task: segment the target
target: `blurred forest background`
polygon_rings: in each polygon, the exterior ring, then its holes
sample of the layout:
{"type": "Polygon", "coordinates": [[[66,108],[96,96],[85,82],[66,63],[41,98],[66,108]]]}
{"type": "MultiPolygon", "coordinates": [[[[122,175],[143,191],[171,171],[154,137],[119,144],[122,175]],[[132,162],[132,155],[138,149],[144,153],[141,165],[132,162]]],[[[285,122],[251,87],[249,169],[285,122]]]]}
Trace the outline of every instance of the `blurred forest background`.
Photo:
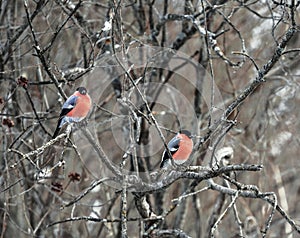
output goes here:
{"type": "Polygon", "coordinates": [[[109,0],[105,1],[23,0],[0,0],[0,116],[1,120],[0,189],[0,237],[60,237],[300,237],[300,181],[299,144],[300,119],[299,95],[300,69],[299,0],[182,0],[109,0]],[[63,102],[81,85],[86,87],[93,101],[93,107],[86,125],[75,126],[69,136],[64,127],[59,138],[51,140],[63,102]],[[188,164],[165,171],[160,171],[159,164],[164,145],[180,128],[192,131],[195,148],[188,164]]]}

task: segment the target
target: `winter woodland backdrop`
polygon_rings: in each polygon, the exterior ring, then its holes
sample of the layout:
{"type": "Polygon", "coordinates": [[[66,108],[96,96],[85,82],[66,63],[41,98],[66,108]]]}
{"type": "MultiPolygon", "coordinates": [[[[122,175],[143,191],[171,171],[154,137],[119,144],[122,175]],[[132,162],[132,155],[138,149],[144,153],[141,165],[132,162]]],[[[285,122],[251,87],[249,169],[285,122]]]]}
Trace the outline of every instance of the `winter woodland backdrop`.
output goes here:
{"type": "Polygon", "coordinates": [[[51,1],[47,0],[0,0],[0,116],[1,120],[0,193],[0,237],[67,237],[300,237],[300,192],[299,133],[300,129],[299,56],[300,46],[299,23],[299,0],[186,0],[182,1],[166,0],[51,1]],[[68,133],[69,127],[63,128],[59,137],[51,139],[63,102],[80,85],[85,86],[93,100],[93,108],[86,122],[76,126],[68,133]],[[164,145],[179,129],[190,129],[194,137],[194,152],[187,164],[165,171],[158,169],[164,145]]]}

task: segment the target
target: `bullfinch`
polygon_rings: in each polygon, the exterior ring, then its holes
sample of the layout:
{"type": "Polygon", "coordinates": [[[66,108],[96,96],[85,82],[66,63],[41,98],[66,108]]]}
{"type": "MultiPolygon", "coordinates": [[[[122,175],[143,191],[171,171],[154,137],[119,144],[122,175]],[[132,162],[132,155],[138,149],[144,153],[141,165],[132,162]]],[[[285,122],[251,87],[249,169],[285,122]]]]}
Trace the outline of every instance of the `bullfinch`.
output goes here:
{"type": "Polygon", "coordinates": [[[87,89],[84,87],[78,87],[74,93],[74,94],[69,97],[63,105],[62,110],[60,114],[56,129],[54,133],[52,138],[55,138],[58,134],[62,126],[67,123],[79,122],[83,120],[88,114],[90,110],[92,103],[91,99],[87,92],[87,89]]]}
{"type": "MultiPolygon", "coordinates": [[[[190,132],[186,130],[182,130],[182,131],[176,134],[176,136],[171,139],[167,145],[170,152],[172,156],[173,161],[177,164],[182,164],[187,161],[192,151],[193,147],[193,142],[191,138],[192,137],[190,132]]],[[[160,168],[165,168],[171,165],[172,163],[170,158],[166,150],[163,153],[162,158],[161,165],[160,163],[160,168]]]]}

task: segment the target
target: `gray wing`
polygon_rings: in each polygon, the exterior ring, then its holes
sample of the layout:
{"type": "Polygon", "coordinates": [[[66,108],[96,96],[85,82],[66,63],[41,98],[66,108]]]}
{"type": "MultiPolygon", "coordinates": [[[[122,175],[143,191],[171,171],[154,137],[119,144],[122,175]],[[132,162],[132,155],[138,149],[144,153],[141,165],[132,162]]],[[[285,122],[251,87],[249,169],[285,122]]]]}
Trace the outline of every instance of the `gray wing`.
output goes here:
{"type": "MultiPolygon", "coordinates": [[[[179,147],[180,140],[181,139],[176,136],[172,138],[169,142],[167,146],[170,151],[172,155],[175,154],[179,147]]],[[[161,168],[165,167],[168,163],[168,161],[170,158],[166,150],[163,152],[162,159],[160,167],[161,168]]]]}
{"type": "Polygon", "coordinates": [[[179,138],[176,136],[174,137],[169,141],[168,146],[169,149],[172,154],[173,154],[178,150],[180,141],[180,138],[179,138]]]}

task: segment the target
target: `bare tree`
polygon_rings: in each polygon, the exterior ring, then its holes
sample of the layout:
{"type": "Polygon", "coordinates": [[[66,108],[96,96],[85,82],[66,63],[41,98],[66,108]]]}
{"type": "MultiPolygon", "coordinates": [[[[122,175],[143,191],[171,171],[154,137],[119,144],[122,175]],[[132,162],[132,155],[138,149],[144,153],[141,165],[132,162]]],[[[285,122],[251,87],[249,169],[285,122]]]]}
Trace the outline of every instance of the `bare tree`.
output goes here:
{"type": "Polygon", "coordinates": [[[12,0],[0,2],[0,74],[1,144],[0,201],[1,237],[15,236],[17,230],[19,237],[275,237],[296,237],[300,235],[299,216],[300,167],[298,162],[299,140],[299,47],[299,1],[292,0],[272,1],[213,0],[157,1],[153,0],[115,1],[12,0]],[[58,137],[51,140],[63,102],[81,85],[86,87],[93,101],[93,107],[86,121],[63,127],[58,137]],[[160,169],[160,161],[169,139],[182,129],[189,129],[193,134],[194,150],[188,161],[182,165],[174,165],[168,169],[160,169]]]}

